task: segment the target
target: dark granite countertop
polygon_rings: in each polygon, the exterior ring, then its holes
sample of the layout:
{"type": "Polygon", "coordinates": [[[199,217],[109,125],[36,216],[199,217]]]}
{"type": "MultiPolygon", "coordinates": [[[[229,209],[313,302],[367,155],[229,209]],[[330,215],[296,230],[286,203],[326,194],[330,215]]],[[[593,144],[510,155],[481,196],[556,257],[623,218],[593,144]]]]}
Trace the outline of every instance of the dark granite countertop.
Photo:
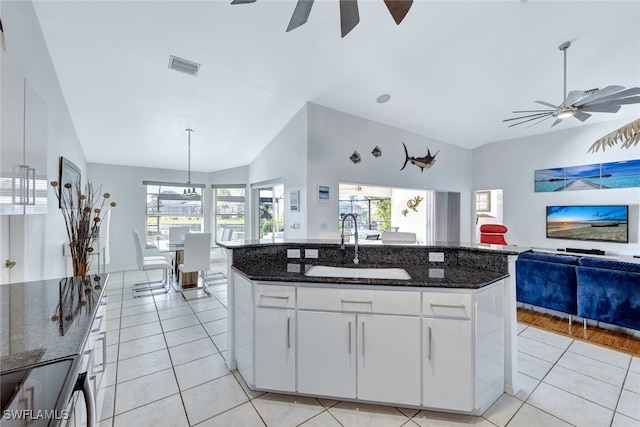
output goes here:
{"type": "Polygon", "coordinates": [[[108,278],[107,274],[97,275],[0,285],[0,319],[2,326],[0,330],[0,369],[2,373],[25,367],[43,364],[60,359],[78,356],[86,341],[108,278]]]}
{"type": "Polygon", "coordinates": [[[464,289],[478,289],[510,275],[493,271],[479,270],[466,267],[453,266],[445,267],[432,267],[421,265],[396,263],[392,264],[349,264],[289,262],[287,260],[267,263],[246,264],[233,268],[252,280],[320,284],[338,284],[372,286],[412,287],[457,288],[464,289]],[[412,277],[408,280],[384,279],[320,277],[310,276],[303,274],[313,265],[321,265],[352,268],[402,268],[412,277]]]}
{"type": "MultiPolygon", "coordinates": [[[[514,255],[531,250],[529,247],[511,246],[495,245],[465,242],[437,242],[430,244],[408,243],[384,243],[380,240],[360,240],[358,243],[360,247],[377,246],[381,246],[390,247],[399,246],[415,248],[436,249],[443,248],[454,249],[454,248],[471,250],[486,251],[494,253],[500,253],[508,255],[514,255]]],[[[258,240],[218,241],[215,243],[219,246],[230,249],[251,247],[293,245],[325,245],[329,246],[334,245],[339,245],[338,241],[326,239],[287,239],[287,240],[276,242],[262,242],[258,240]]],[[[352,247],[355,243],[351,242],[346,245],[352,247]]]]}
{"type": "Polygon", "coordinates": [[[526,251],[528,248],[487,245],[452,243],[443,243],[435,245],[395,244],[383,244],[379,241],[368,242],[359,246],[359,264],[355,265],[353,261],[355,249],[353,244],[346,245],[345,249],[341,249],[339,244],[326,240],[305,239],[288,241],[277,243],[262,243],[254,241],[235,242],[227,245],[219,244],[233,250],[233,268],[253,280],[332,284],[414,287],[428,287],[477,289],[509,276],[508,271],[508,257],[526,251]],[[331,277],[306,276],[305,271],[313,265],[354,268],[402,268],[412,277],[408,280],[369,278],[331,277]],[[436,252],[443,258],[439,263],[430,259],[436,252]],[[307,257],[307,250],[312,251],[315,255],[307,257]],[[295,258],[290,257],[289,251],[296,252],[295,258]]]}

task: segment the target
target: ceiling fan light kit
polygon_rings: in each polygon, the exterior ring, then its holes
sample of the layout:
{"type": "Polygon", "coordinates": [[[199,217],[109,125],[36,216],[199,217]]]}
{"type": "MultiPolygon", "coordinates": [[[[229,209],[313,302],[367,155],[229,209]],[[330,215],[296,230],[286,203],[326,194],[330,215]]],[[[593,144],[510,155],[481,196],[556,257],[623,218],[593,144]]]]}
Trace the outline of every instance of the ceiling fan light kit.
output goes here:
{"type": "Polygon", "coordinates": [[[563,119],[574,117],[583,122],[591,117],[591,113],[599,112],[608,113],[615,113],[619,111],[622,105],[640,103],[640,93],[640,87],[633,87],[626,90],[624,86],[614,85],[608,86],[602,89],[591,89],[584,91],[572,91],[567,94],[567,50],[572,44],[568,41],[561,44],[559,48],[563,53],[564,74],[563,87],[563,102],[559,105],[537,100],[536,103],[548,107],[548,109],[512,111],[516,114],[526,114],[503,120],[503,122],[514,122],[507,127],[511,127],[526,123],[530,123],[527,128],[535,125],[552,117],[556,119],[553,123],[552,127],[560,123],[563,119]]]}

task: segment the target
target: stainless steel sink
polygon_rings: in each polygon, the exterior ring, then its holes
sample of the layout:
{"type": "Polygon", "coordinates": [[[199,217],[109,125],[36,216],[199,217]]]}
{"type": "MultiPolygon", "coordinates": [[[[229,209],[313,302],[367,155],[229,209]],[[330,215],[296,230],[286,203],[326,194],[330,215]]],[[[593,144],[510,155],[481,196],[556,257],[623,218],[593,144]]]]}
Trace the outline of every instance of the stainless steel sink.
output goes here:
{"type": "Polygon", "coordinates": [[[410,280],[411,276],[403,268],[385,268],[349,267],[339,267],[315,265],[309,268],[305,273],[306,276],[321,277],[349,278],[362,279],[381,279],[404,280],[410,280]]]}

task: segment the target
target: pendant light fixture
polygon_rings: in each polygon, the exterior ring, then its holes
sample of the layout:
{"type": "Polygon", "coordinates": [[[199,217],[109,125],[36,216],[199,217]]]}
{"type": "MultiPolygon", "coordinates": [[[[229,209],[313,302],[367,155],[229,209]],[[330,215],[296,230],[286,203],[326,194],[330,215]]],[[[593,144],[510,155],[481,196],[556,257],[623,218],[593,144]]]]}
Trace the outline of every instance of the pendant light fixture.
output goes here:
{"type": "MultiPolygon", "coordinates": [[[[188,134],[188,175],[187,186],[191,186],[191,134],[193,130],[189,128],[185,130],[188,134]]],[[[182,196],[187,196],[191,197],[195,196],[199,196],[196,190],[195,186],[190,189],[185,189],[182,196]]]]}

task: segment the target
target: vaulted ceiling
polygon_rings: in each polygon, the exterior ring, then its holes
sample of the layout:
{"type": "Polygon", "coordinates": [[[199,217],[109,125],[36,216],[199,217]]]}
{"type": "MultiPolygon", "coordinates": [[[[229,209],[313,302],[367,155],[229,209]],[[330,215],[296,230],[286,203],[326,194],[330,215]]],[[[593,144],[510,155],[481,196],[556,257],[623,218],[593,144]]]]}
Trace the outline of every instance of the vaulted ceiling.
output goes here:
{"type": "Polygon", "coordinates": [[[342,39],[340,32],[340,12],[338,0],[315,0],[307,24],[286,33],[296,0],[259,0],[255,3],[231,5],[231,1],[34,1],[34,5],[62,89],[88,161],[174,169],[187,169],[187,128],[192,128],[192,170],[208,172],[248,164],[307,101],[404,129],[462,147],[473,148],[491,142],[640,115],[639,105],[626,105],[616,114],[597,113],[584,123],[570,117],[551,129],[552,119],[527,129],[524,125],[510,128],[501,120],[515,116],[510,111],[537,109],[536,99],[560,105],[563,94],[563,59],[558,45],[571,40],[567,65],[567,90],[585,90],[614,84],[631,87],[640,85],[640,1],[427,1],[416,0],[402,23],[397,26],[382,0],[359,0],[360,23],[342,39]],[[168,69],[170,54],[202,64],[196,77],[168,69]],[[392,97],[383,105],[375,101],[383,93],[392,97]]]}

